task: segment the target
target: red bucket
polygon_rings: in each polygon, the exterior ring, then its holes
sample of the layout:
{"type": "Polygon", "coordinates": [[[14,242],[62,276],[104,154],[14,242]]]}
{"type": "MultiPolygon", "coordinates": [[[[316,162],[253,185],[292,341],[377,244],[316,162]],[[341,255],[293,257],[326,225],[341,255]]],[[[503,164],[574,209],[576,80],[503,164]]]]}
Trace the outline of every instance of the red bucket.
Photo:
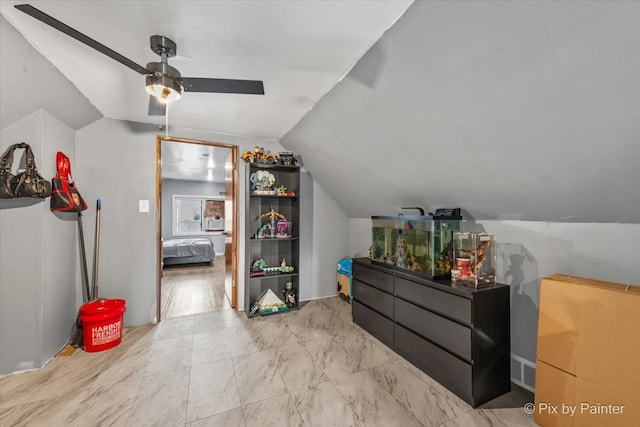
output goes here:
{"type": "Polygon", "coordinates": [[[121,299],[109,299],[107,300],[100,300],[87,303],[80,308],[80,320],[82,324],[84,343],[85,352],[100,352],[114,347],[121,343],[122,335],[123,317],[126,310],[125,300],[121,299]]]}

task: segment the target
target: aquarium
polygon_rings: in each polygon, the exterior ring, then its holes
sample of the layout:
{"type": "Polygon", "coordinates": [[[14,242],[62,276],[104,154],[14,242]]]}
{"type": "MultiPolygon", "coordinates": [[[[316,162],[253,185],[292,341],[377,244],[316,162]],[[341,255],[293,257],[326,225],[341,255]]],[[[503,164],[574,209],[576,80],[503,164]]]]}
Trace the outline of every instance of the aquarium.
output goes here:
{"type": "Polygon", "coordinates": [[[420,273],[432,278],[449,278],[453,261],[453,233],[461,230],[461,217],[409,216],[401,215],[397,216],[372,216],[372,237],[371,258],[373,262],[390,265],[413,272],[420,273]]]}
{"type": "Polygon", "coordinates": [[[467,232],[456,232],[453,237],[454,247],[454,257],[452,264],[451,276],[453,281],[476,287],[496,283],[496,251],[495,238],[494,234],[467,232]]]}

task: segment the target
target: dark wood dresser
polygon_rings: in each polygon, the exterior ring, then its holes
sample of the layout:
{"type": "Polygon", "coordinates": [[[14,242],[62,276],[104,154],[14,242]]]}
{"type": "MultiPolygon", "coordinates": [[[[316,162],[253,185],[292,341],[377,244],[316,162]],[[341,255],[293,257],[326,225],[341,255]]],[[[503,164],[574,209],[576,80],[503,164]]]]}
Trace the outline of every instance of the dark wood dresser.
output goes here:
{"type": "Polygon", "coordinates": [[[353,259],[353,292],[352,313],[354,322],[370,333],[424,372],[474,407],[510,391],[510,295],[508,286],[499,284],[475,288],[453,283],[449,280],[430,280],[390,267],[375,264],[365,258],[353,259]]]}

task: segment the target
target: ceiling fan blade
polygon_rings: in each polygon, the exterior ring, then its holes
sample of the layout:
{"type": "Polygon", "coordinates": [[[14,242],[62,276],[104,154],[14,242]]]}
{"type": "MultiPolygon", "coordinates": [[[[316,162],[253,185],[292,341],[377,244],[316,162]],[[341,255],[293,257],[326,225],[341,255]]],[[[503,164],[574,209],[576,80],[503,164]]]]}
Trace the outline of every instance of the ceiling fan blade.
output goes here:
{"type": "Polygon", "coordinates": [[[217,79],[213,78],[194,78],[186,77],[181,79],[183,84],[184,92],[227,93],[250,94],[261,95],[265,95],[263,81],[251,80],[217,79]]]}
{"type": "Polygon", "coordinates": [[[159,101],[157,97],[151,95],[149,100],[148,115],[153,116],[166,116],[166,108],[167,104],[159,101]]]}
{"type": "Polygon", "coordinates": [[[151,73],[146,68],[136,63],[89,37],[85,35],[30,5],[26,4],[14,5],[19,10],[62,32],[88,46],[104,54],[139,73],[144,75],[151,73]]]}

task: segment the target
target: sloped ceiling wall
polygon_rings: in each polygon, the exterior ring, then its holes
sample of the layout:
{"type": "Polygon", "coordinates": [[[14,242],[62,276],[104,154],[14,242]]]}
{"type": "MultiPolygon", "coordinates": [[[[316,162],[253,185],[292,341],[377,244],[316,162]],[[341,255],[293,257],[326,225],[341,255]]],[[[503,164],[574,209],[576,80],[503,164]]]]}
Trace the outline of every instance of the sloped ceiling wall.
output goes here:
{"type": "Polygon", "coordinates": [[[52,114],[72,129],[77,130],[103,117],[83,94],[28,42],[4,17],[0,17],[0,129],[16,122],[38,110],[43,109],[52,114]]]}
{"type": "Polygon", "coordinates": [[[421,206],[431,211],[439,207],[461,207],[474,219],[511,219],[544,221],[640,223],[640,6],[640,2],[415,2],[392,28],[365,54],[345,79],[331,91],[280,141],[285,147],[303,155],[305,167],[350,217],[398,213],[401,206],[421,206]]]}

